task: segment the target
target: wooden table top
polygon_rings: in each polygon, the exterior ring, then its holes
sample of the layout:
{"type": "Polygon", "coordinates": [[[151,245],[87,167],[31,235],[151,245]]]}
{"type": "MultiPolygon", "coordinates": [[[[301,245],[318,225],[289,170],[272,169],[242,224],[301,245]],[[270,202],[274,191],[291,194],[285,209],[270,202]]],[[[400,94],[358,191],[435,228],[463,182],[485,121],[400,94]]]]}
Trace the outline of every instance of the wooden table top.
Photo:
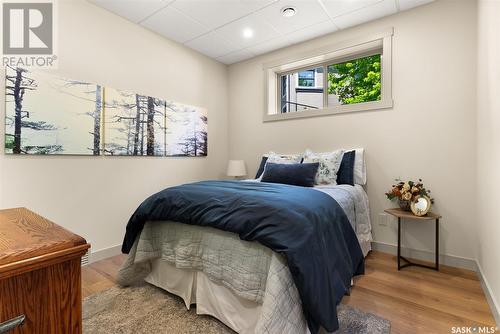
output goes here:
{"type": "Polygon", "coordinates": [[[77,247],[84,249],[89,247],[85,239],[65,229],[37,214],[25,208],[16,208],[10,209],[0,210],[0,266],[28,259],[37,258],[51,253],[55,253],[77,247]]]}
{"type": "Polygon", "coordinates": [[[409,219],[420,220],[431,220],[440,219],[442,216],[436,213],[430,212],[429,212],[424,216],[418,216],[414,215],[411,211],[405,211],[399,208],[392,208],[383,210],[387,213],[392,215],[396,217],[409,219]]]}

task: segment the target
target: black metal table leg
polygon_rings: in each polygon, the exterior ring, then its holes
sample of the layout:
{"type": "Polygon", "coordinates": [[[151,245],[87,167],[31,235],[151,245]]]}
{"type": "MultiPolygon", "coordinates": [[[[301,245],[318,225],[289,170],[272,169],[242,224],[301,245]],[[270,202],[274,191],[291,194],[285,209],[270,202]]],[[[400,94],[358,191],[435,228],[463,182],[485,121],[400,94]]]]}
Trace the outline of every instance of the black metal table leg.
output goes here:
{"type": "Polygon", "coordinates": [[[436,229],[435,236],[436,234],[435,252],[435,260],[436,270],[439,271],[439,218],[437,218],[436,221],[436,229]]]}
{"type": "Polygon", "coordinates": [[[411,266],[416,266],[424,268],[432,269],[438,271],[439,271],[439,218],[436,219],[435,226],[436,226],[435,233],[435,266],[430,266],[413,262],[401,255],[401,219],[402,218],[398,217],[398,251],[397,249],[398,270],[411,266]],[[406,263],[401,264],[401,259],[406,263]]]}
{"type": "Polygon", "coordinates": [[[397,254],[398,270],[402,269],[401,268],[400,260],[401,256],[401,217],[398,217],[398,241],[397,254]]]}

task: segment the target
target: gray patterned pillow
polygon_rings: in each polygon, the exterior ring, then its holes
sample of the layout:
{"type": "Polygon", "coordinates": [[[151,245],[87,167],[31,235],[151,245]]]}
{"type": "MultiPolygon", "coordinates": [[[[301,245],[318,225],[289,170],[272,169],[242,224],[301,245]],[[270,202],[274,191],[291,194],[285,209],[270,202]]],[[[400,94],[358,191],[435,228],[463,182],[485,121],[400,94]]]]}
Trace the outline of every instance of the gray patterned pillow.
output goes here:
{"type": "Polygon", "coordinates": [[[313,163],[318,162],[319,166],[317,174],[315,180],[315,184],[322,185],[337,185],[337,173],[340,167],[344,150],[338,150],[331,152],[317,153],[307,150],[304,155],[303,163],[313,163]]]}

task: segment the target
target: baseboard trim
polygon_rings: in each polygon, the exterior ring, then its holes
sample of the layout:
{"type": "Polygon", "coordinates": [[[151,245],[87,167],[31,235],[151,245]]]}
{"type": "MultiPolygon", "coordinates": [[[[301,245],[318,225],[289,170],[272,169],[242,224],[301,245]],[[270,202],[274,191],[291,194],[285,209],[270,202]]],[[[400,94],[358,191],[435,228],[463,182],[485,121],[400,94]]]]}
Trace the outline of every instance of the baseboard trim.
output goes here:
{"type": "Polygon", "coordinates": [[[500,305],[493,295],[489,284],[484,274],[483,273],[482,267],[480,266],[479,262],[476,261],[477,268],[477,272],[479,277],[482,288],[484,292],[492,313],[498,327],[500,328],[500,305]]]}
{"type": "MultiPolygon", "coordinates": [[[[477,267],[476,260],[472,259],[449,255],[440,254],[440,264],[471,270],[473,271],[477,271],[477,267]]],[[[425,261],[434,262],[435,258],[435,254],[432,252],[424,250],[419,250],[405,247],[401,247],[401,254],[406,257],[425,261]]],[[[397,245],[375,241],[372,241],[372,249],[383,252],[388,253],[395,255],[397,254],[397,245]]]]}
{"type": "Polygon", "coordinates": [[[90,252],[89,263],[91,263],[104,259],[115,256],[121,254],[121,245],[122,244],[94,251],[93,250],[90,252]]]}
{"type": "MultiPolygon", "coordinates": [[[[446,265],[471,270],[480,273],[480,265],[475,261],[477,260],[454,256],[440,254],[440,263],[446,265]]],[[[121,254],[121,244],[95,251],[91,251],[89,261],[91,263],[107,258],[121,254]]],[[[401,247],[402,256],[403,255],[407,257],[430,262],[434,261],[434,253],[424,250],[420,250],[403,247],[401,247]]],[[[372,249],[375,250],[396,255],[397,253],[397,245],[375,241],[372,241],[372,249]]]]}

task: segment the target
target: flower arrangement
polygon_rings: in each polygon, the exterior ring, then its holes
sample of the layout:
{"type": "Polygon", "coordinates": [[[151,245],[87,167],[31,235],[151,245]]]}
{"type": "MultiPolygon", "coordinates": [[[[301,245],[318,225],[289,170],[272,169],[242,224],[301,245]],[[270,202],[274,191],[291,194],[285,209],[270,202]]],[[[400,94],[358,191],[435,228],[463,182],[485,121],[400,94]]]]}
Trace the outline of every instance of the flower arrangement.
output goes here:
{"type": "Polygon", "coordinates": [[[418,196],[427,196],[431,199],[431,203],[434,204],[434,199],[430,197],[431,191],[426,189],[423,184],[421,179],[418,180],[418,182],[412,181],[403,181],[399,179],[395,179],[398,183],[393,185],[391,190],[385,194],[389,200],[393,200],[397,199],[401,208],[408,210],[410,203],[415,201],[418,196]]]}

